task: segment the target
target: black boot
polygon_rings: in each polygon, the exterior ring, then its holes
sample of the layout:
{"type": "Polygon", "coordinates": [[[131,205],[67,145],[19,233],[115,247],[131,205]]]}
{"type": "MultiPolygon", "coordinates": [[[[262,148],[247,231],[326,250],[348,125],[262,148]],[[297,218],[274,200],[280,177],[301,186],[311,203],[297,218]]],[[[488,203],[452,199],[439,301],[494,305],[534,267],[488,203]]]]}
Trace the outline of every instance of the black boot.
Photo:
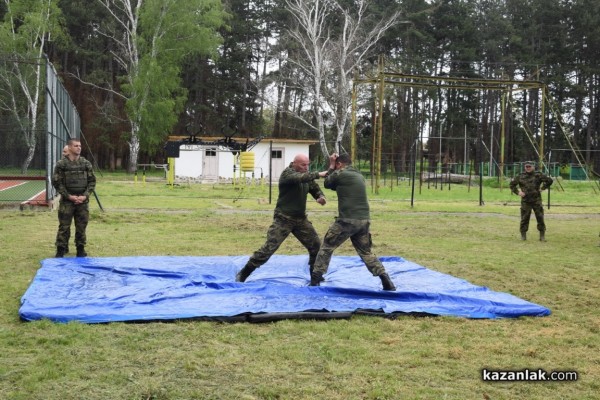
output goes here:
{"type": "Polygon", "coordinates": [[[76,257],[87,257],[87,253],[85,251],[84,245],[77,245],[77,250],[76,257]]]}
{"type": "Polygon", "coordinates": [[[55,258],[63,258],[65,254],[65,248],[61,246],[58,246],[57,249],[55,256],[55,258]]]}
{"type": "Polygon", "coordinates": [[[236,275],[236,282],[245,282],[246,280],[250,275],[250,274],[257,268],[249,265],[245,265],[236,275]]]}
{"type": "Polygon", "coordinates": [[[311,278],[309,286],[320,286],[320,282],[324,281],[324,279],[322,273],[316,272],[312,272],[311,274],[311,278]]]}
{"type": "Polygon", "coordinates": [[[545,242],[546,241],[545,236],[545,232],[540,232],[540,235],[539,240],[543,242],[545,242]]]}
{"type": "Polygon", "coordinates": [[[526,234],[527,233],[523,232],[521,234],[521,239],[522,241],[526,241],[526,234]]]}
{"type": "Polygon", "coordinates": [[[383,288],[383,290],[388,291],[396,291],[396,288],[393,283],[391,279],[387,273],[384,273],[379,276],[381,280],[383,288]]]}

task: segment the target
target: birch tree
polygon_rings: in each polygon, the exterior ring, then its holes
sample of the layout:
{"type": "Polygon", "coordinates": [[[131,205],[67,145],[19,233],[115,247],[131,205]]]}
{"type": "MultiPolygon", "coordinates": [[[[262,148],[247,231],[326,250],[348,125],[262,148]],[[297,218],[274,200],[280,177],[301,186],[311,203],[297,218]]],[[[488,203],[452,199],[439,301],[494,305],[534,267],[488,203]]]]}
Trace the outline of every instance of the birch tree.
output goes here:
{"type": "Polygon", "coordinates": [[[27,154],[21,165],[21,172],[25,175],[35,154],[38,132],[42,125],[40,119],[41,104],[44,95],[45,69],[44,51],[48,42],[55,37],[61,37],[63,33],[61,23],[61,12],[54,0],[3,0],[6,12],[0,26],[0,51],[2,55],[0,70],[0,109],[7,113],[13,121],[27,148],[27,154]]]}
{"type": "Polygon", "coordinates": [[[329,155],[325,133],[326,129],[323,114],[333,113],[336,130],[336,146],[347,133],[351,100],[352,76],[387,30],[399,21],[401,14],[397,11],[373,24],[367,18],[370,0],[353,0],[350,8],[345,6],[346,2],[335,0],[285,0],[295,25],[289,29],[289,35],[299,45],[301,57],[288,60],[299,68],[307,79],[299,80],[295,83],[311,97],[313,118],[309,120],[300,116],[306,124],[318,132],[321,149],[325,156],[329,155]],[[331,27],[334,20],[335,26],[331,27]]]}
{"type": "Polygon", "coordinates": [[[116,49],[112,54],[122,73],[120,90],[109,88],[116,95],[122,97],[125,102],[125,111],[129,124],[128,142],[130,154],[128,171],[133,173],[136,169],[140,146],[150,150],[163,141],[177,121],[178,114],[182,111],[187,95],[181,84],[180,72],[182,63],[185,58],[195,54],[214,55],[220,40],[216,30],[223,25],[225,16],[219,0],[97,0],[104,6],[116,24],[117,30],[109,32],[108,26],[100,26],[98,32],[114,41],[116,49]]]}

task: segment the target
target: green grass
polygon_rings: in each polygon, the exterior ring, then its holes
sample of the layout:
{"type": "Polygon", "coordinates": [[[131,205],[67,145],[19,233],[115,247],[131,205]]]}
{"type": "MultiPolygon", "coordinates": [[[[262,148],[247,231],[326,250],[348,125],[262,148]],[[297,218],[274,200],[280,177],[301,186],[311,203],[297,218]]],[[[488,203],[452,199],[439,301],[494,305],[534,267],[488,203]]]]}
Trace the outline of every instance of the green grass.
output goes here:
{"type": "MultiPolygon", "coordinates": [[[[499,291],[507,292],[552,309],[551,317],[498,320],[474,320],[444,317],[401,317],[395,320],[360,315],[347,320],[313,321],[283,321],[261,324],[179,321],[168,323],[55,324],[47,321],[21,322],[18,316],[19,302],[44,258],[53,256],[57,221],[56,212],[0,209],[0,305],[0,399],[393,399],[596,399],[600,390],[600,246],[600,197],[588,183],[563,181],[564,190],[551,192],[552,206],[546,213],[548,243],[519,240],[518,200],[505,189],[484,188],[485,205],[479,206],[479,188],[454,185],[451,189],[417,188],[414,207],[410,206],[410,185],[381,188],[379,195],[371,195],[373,241],[377,255],[397,255],[427,267],[499,291]],[[578,382],[529,383],[521,382],[490,383],[481,381],[481,368],[499,369],[577,370],[578,382]]],[[[106,173],[98,181],[98,194],[105,213],[92,201],[88,252],[93,256],[180,255],[248,255],[261,245],[275,204],[268,204],[269,188],[182,184],[171,188],[162,181],[133,182],[133,177],[106,173]]],[[[336,214],[336,198],[333,192],[326,191],[330,203],[323,207],[309,202],[309,216],[322,235],[336,214]]],[[[283,245],[278,254],[304,254],[302,246],[291,237],[283,245]]],[[[355,254],[350,245],[344,244],[335,254],[355,254]]]]}

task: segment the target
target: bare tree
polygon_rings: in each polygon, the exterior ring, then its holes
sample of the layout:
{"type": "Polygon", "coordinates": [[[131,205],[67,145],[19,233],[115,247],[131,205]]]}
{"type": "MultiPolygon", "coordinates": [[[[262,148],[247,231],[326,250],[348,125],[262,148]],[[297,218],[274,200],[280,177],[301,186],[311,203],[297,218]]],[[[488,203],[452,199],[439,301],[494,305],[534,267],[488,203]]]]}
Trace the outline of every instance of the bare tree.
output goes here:
{"type": "Polygon", "coordinates": [[[401,15],[400,11],[396,11],[373,25],[366,21],[370,0],[355,0],[351,10],[336,0],[285,0],[296,25],[289,30],[289,34],[300,47],[301,57],[289,60],[298,67],[306,78],[295,82],[297,86],[310,95],[311,107],[313,118],[309,119],[296,115],[318,132],[321,149],[325,156],[329,155],[325,134],[325,121],[323,116],[327,113],[333,114],[336,131],[336,146],[347,133],[351,100],[352,78],[353,73],[363,62],[375,45],[388,29],[398,22],[401,15]],[[333,32],[329,25],[334,12],[340,23],[333,32]]]}
{"type": "Polygon", "coordinates": [[[62,32],[60,24],[60,11],[54,1],[48,0],[25,1],[21,0],[4,0],[6,11],[3,21],[0,25],[0,36],[5,38],[0,45],[0,50],[4,55],[0,72],[0,109],[7,111],[15,122],[24,139],[27,149],[27,155],[21,166],[21,172],[25,174],[35,154],[39,124],[40,108],[44,93],[44,48],[53,36],[60,36],[62,32]]]}
{"type": "Polygon", "coordinates": [[[110,23],[99,27],[97,33],[109,37],[116,46],[116,50],[112,52],[113,58],[121,69],[123,82],[119,90],[109,87],[103,88],[124,99],[130,128],[128,144],[130,152],[128,171],[133,172],[137,167],[137,162],[141,144],[146,143],[150,149],[162,141],[176,123],[178,114],[183,108],[186,94],[182,87],[180,79],[180,68],[183,58],[193,54],[210,54],[215,52],[220,40],[216,31],[223,23],[224,14],[219,1],[210,0],[97,0],[109,13],[117,27],[114,32],[109,30],[110,23]]]}

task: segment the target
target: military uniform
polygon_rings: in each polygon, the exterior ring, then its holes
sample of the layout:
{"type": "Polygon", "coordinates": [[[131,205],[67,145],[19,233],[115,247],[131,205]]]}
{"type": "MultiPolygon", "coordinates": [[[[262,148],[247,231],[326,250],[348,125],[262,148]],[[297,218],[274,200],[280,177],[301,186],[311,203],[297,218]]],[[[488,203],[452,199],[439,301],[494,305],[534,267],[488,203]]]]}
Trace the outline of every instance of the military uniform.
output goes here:
{"type": "Polygon", "coordinates": [[[279,194],[277,203],[275,208],[273,221],[267,232],[266,242],[252,255],[246,265],[236,276],[236,281],[243,282],[257,268],[266,263],[290,234],[294,235],[309,252],[309,266],[311,272],[320,246],[320,239],[312,224],[308,219],[306,213],[306,200],[309,192],[315,200],[324,195],[316,181],[319,177],[319,172],[307,172],[303,173],[295,171],[291,165],[281,173],[279,180],[279,194]]]}
{"type": "Polygon", "coordinates": [[[545,240],[545,234],[546,228],[544,220],[544,212],[542,203],[541,192],[552,185],[553,179],[539,172],[533,170],[524,172],[516,176],[510,183],[510,188],[513,193],[518,195],[520,190],[525,194],[521,199],[521,210],[520,231],[524,241],[526,238],[526,232],[528,231],[531,212],[533,209],[537,223],[537,228],[540,233],[540,240],[545,240]]]}
{"type": "Polygon", "coordinates": [[[78,256],[85,256],[84,247],[86,243],[86,230],[89,219],[89,197],[95,189],[96,179],[90,162],[81,156],[77,160],[71,161],[68,157],[64,157],[56,163],[54,171],[52,181],[57,191],[61,195],[58,212],[59,226],[56,238],[57,257],[62,255],[68,246],[71,222],[75,220],[75,243],[78,250],[78,256]],[[69,200],[69,195],[85,196],[86,200],[80,204],[76,204],[69,200]]]}
{"type": "Polygon", "coordinates": [[[366,190],[365,180],[361,173],[350,165],[340,170],[336,170],[326,177],[324,187],[336,191],[338,195],[338,216],[333,224],[329,228],[324,238],[314,266],[314,273],[311,277],[311,286],[317,286],[327,271],[333,252],[348,239],[350,239],[357,253],[373,276],[380,276],[385,290],[396,290],[379,258],[371,251],[372,243],[370,231],[370,213],[366,190]]]}

